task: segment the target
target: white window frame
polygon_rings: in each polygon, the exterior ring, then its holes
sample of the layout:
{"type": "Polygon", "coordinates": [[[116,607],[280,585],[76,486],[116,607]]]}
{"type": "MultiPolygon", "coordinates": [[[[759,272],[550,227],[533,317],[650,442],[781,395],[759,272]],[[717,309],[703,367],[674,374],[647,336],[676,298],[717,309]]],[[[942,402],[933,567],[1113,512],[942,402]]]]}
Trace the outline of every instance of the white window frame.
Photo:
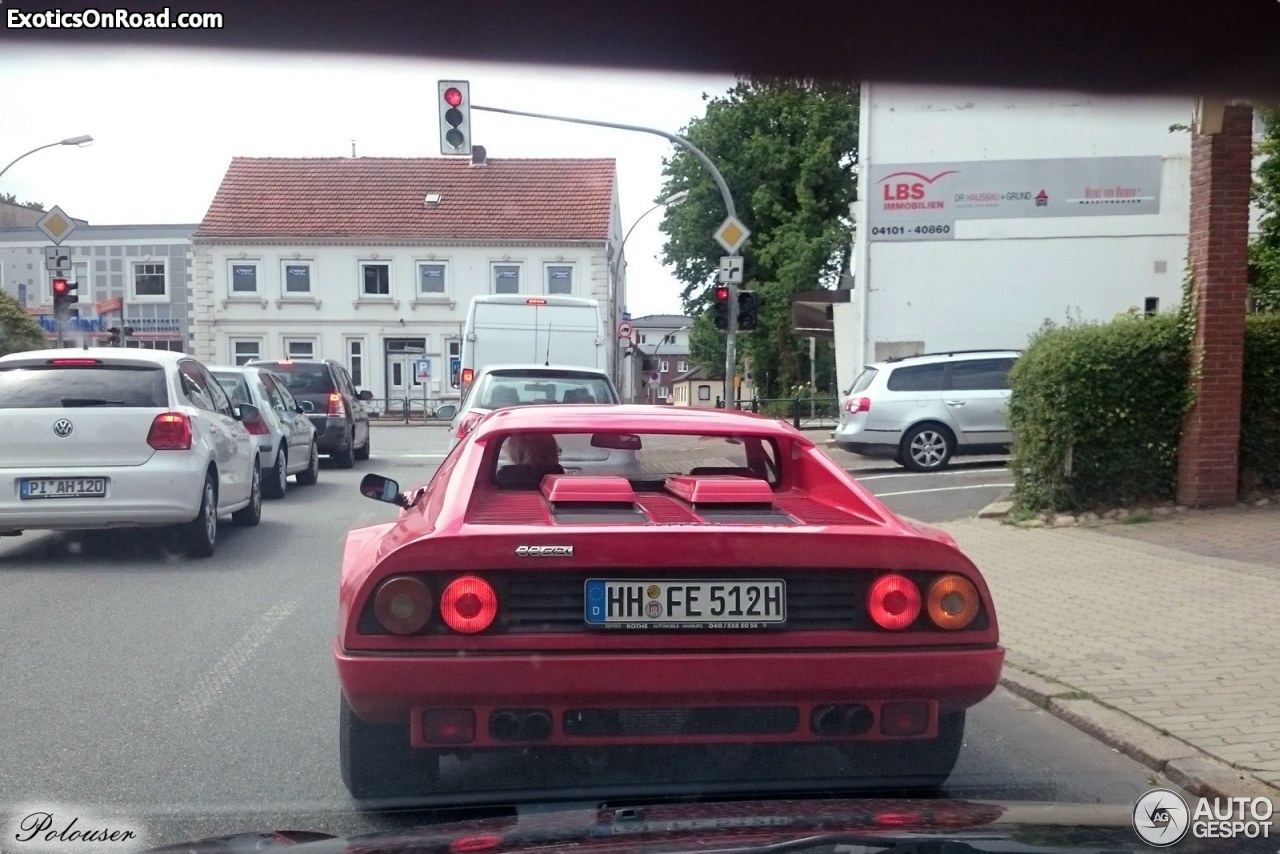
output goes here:
{"type": "Polygon", "coordinates": [[[524,293],[524,262],[500,261],[502,262],[491,262],[489,282],[491,294],[500,295],[515,295],[524,293]],[[497,274],[500,267],[514,267],[517,271],[517,287],[514,292],[502,291],[497,290],[497,274]]]}
{"type": "Polygon", "coordinates": [[[316,297],[314,283],[315,264],[313,259],[282,259],[280,266],[280,298],[287,300],[292,300],[314,301],[316,297]],[[308,289],[304,291],[288,291],[288,267],[306,267],[308,271],[308,289]]]}
{"type": "Polygon", "coordinates": [[[250,299],[257,300],[261,298],[262,288],[262,269],[259,259],[227,259],[227,299],[250,299]],[[254,267],[255,274],[254,291],[238,291],[234,289],[235,281],[234,268],[239,267],[254,267]]]}
{"type": "Polygon", "coordinates": [[[318,353],[318,345],[316,337],[312,336],[304,336],[291,335],[282,337],[282,351],[284,359],[316,359],[321,358],[318,353]],[[292,344],[306,344],[310,346],[311,350],[311,354],[307,356],[295,356],[289,351],[292,344]]]}
{"type": "Polygon", "coordinates": [[[229,363],[238,366],[245,363],[238,361],[240,354],[237,353],[237,345],[242,344],[253,344],[256,348],[256,354],[246,361],[263,358],[263,352],[264,342],[262,338],[256,337],[232,337],[228,339],[228,349],[229,363]]]}
{"type": "Polygon", "coordinates": [[[677,364],[677,371],[682,374],[689,370],[688,363],[686,360],[680,360],[677,364]]]}
{"type": "Polygon", "coordinates": [[[358,263],[358,297],[359,301],[389,302],[394,299],[394,264],[389,260],[362,259],[358,263]],[[379,266],[387,268],[387,280],[388,294],[368,294],[365,289],[365,268],[379,266]]]}
{"type": "Polygon", "coordinates": [[[669,395],[669,391],[668,387],[664,386],[659,386],[657,392],[657,396],[659,400],[664,400],[668,399],[669,395]]]}
{"type": "Polygon", "coordinates": [[[575,296],[576,277],[576,264],[569,262],[548,262],[543,264],[543,291],[545,295],[553,295],[551,288],[551,272],[553,268],[564,268],[569,270],[570,274],[570,287],[568,292],[553,294],[559,296],[575,296]]]}
{"type": "Polygon", "coordinates": [[[367,342],[364,337],[347,337],[345,341],[346,363],[347,370],[352,380],[353,385],[360,389],[367,388],[367,381],[368,353],[367,342]],[[357,373],[353,366],[356,359],[360,360],[359,381],[357,381],[357,373]],[[359,353],[353,352],[353,345],[358,346],[359,353]]]}
{"type": "Polygon", "coordinates": [[[451,271],[448,260],[431,259],[416,259],[415,265],[414,298],[418,300],[446,300],[450,298],[451,290],[451,271]],[[443,289],[438,292],[426,292],[422,290],[422,279],[423,269],[427,266],[438,266],[443,268],[443,289]]]}
{"type": "Polygon", "coordinates": [[[167,303],[171,301],[171,287],[168,272],[169,267],[167,258],[150,260],[134,259],[128,259],[128,280],[129,302],[136,303],[167,303]],[[164,294],[158,295],[137,294],[137,281],[138,269],[143,266],[157,266],[161,268],[164,281],[164,294]]]}
{"type": "Polygon", "coordinates": [[[659,361],[659,373],[665,373],[669,372],[670,368],[670,362],[664,358],[659,361]]]}

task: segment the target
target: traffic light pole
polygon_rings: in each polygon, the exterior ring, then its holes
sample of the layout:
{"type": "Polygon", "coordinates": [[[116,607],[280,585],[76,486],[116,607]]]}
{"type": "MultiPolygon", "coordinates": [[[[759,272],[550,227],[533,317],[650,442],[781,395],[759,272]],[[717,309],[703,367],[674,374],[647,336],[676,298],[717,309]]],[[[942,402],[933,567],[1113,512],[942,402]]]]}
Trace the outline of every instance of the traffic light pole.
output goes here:
{"type": "MultiPolygon", "coordinates": [[[[728,216],[736,220],[736,209],[727,185],[718,169],[704,152],[686,138],[658,129],[649,127],[484,106],[471,104],[472,110],[600,127],[651,134],[660,136],[689,151],[709,173],[720,192],[728,216]]],[[[729,408],[731,401],[735,400],[734,378],[736,367],[737,304],[737,284],[729,283],[729,313],[726,343],[724,390],[725,407],[729,408]]],[[[740,254],[740,247],[731,254],[735,256],[740,254]]]]}

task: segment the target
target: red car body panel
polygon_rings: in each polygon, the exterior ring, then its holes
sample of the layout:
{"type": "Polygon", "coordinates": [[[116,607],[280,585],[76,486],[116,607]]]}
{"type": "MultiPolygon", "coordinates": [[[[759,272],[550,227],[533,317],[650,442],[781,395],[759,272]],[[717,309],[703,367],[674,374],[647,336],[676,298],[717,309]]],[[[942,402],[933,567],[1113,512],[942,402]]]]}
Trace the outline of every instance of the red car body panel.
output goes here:
{"type": "MultiPolygon", "coordinates": [[[[332,647],[343,692],[353,711],[365,721],[407,724],[414,747],[432,744],[422,733],[422,714],[433,709],[466,709],[475,713],[475,735],[462,747],[512,746],[492,739],[484,723],[496,709],[535,708],[549,712],[556,725],[544,745],[820,740],[806,725],[785,734],[573,735],[559,725],[575,708],[608,710],[791,707],[803,722],[822,704],[861,703],[879,719],[883,703],[915,701],[928,707],[928,727],[907,737],[926,740],[937,733],[938,715],[974,706],[996,687],[1003,659],[990,592],[980,573],[945,533],[897,518],[799,432],[780,422],[746,414],[623,406],[546,406],[499,410],[483,420],[448,457],[415,506],[401,512],[396,522],[351,531],[343,558],[338,635],[332,647]],[[795,631],[788,624],[757,630],[632,631],[574,626],[558,631],[494,630],[465,635],[444,629],[438,613],[430,630],[404,637],[369,628],[370,599],[385,578],[408,574],[445,581],[471,574],[493,581],[501,613],[508,586],[532,581],[572,591],[588,575],[622,579],[776,577],[797,588],[799,573],[861,585],[890,571],[927,578],[948,573],[971,581],[981,601],[981,617],[964,629],[883,630],[868,620],[862,598],[852,599],[851,627],[823,625],[795,631]],[[770,439],[777,448],[782,475],[774,487],[773,504],[799,524],[710,523],[677,496],[697,487],[686,478],[664,493],[640,492],[635,499],[648,518],[646,523],[556,524],[541,491],[503,492],[489,481],[498,437],[521,431],[719,434],[770,439]],[[572,556],[517,557],[519,546],[573,546],[572,556]]],[[[578,496],[615,500],[627,481],[604,479],[578,496]]],[[[857,737],[872,740],[887,737],[874,729],[857,737]]],[[[759,500],[758,489],[738,490],[750,500],[759,500]]]]}

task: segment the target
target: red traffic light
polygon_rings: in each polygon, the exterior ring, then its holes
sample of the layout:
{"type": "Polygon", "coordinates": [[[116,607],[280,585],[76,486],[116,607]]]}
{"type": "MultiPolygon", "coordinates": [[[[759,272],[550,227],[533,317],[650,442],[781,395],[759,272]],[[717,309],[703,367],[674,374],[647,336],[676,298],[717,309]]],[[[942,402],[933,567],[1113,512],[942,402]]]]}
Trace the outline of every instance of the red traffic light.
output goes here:
{"type": "Polygon", "coordinates": [[[54,279],[52,284],[53,290],[56,294],[62,294],[66,292],[68,288],[68,283],[66,279],[57,278],[59,279],[54,279]]]}
{"type": "Polygon", "coordinates": [[[454,87],[449,87],[444,93],[444,100],[451,106],[456,107],[460,105],[464,99],[461,91],[454,87]]]}
{"type": "Polygon", "coordinates": [[[729,287],[717,287],[715,296],[718,301],[727,301],[729,298],[729,287]]]}

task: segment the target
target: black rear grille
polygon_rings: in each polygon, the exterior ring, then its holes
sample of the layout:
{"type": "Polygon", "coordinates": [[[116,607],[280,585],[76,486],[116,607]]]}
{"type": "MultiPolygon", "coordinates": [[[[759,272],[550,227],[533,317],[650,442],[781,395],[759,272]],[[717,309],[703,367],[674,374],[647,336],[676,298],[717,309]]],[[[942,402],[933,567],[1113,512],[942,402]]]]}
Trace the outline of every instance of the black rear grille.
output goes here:
{"type": "MultiPolygon", "coordinates": [[[[508,575],[502,586],[500,619],[505,630],[516,632],[571,632],[586,631],[584,612],[584,584],[588,578],[708,578],[706,570],[653,571],[637,570],[620,573],[616,570],[593,572],[543,572],[508,575]]],[[[786,588],[787,630],[846,630],[871,627],[864,608],[866,580],[860,572],[755,571],[726,573],[736,579],[784,579],[786,588]]]]}
{"type": "Polygon", "coordinates": [[[716,707],[685,709],[583,709],[566,711],[563,720],[564,734],[570,736],[597,736],[601,737],[683,735],[759,735],[792,733],[799,728],[799,711],[793,707],[716,707]]]}

